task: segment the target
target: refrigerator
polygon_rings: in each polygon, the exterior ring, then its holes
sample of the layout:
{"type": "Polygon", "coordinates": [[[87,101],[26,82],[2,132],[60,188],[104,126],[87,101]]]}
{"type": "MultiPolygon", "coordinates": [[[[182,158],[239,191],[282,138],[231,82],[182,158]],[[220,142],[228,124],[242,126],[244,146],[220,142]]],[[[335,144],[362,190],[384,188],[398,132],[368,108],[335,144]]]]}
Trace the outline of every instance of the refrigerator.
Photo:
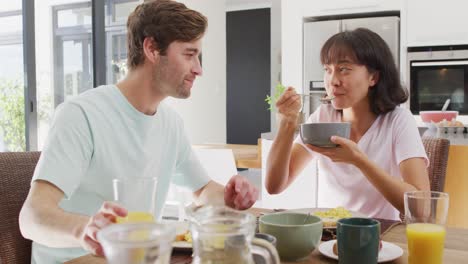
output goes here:
{"type": "Polygon", "coordinates": [[[399,16],[384,16],[380,17],[372,17],[334,20],[317,21],[305,22],[303,28],[303,94],[311,94],[308,101],[304,102],[304,109],[307,115],[311,113],[320,105],[319,98],[325,94],[323,79],[323,67],[320,61],[320,52],[321,48],[328,38],[337,33],[347,30],[352,30],[361,27],[370,29],[380,35],[386,42],[390,48],[398,68],[399,68],[400,20],[399,16]]]}

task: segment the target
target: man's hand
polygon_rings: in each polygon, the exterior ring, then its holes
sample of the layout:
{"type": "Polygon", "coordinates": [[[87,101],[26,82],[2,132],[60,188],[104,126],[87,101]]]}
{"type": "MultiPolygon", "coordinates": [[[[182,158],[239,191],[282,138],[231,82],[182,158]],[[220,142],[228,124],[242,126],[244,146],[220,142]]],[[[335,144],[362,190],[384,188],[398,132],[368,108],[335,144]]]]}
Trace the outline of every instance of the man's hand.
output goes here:
{"type": "Polygon", "coordinates": [[[81,243],[83,248],[91,252],[92,254],[100,256],[104,256],[104,253],[102,247],[97,239],[97,235],[98,231],[107,226],[112,224],[116,222],[116,217],[125,217],[127,214],[127,210],[124,208],[114,203],[110,202],[104,202],[102,206],[98,212],[93,216],[89,219],[88,223],[84,226],[81,238],[81,243]]]}
{"type": "Polygon", "coordinates": [[[238,210],[244,210],[250,208],[254,204],[258,197],[258,191],[256,187],[251,184],[248,180],[243,177],[239,175],[236,175],[231,178],[227,184],[224,189],[224,197],[225,205],[238,210]]]}

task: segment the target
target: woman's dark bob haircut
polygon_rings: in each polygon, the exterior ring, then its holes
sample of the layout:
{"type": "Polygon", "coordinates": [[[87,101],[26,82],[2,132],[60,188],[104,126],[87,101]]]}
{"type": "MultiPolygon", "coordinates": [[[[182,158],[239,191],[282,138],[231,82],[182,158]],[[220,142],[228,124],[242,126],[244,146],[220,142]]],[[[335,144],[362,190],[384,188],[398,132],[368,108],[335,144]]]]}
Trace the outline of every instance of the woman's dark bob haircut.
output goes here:
{"type": "Polygon", "coordinates": [[[359,28],[354,30],[338,33],[328,39],[321,49],[320,57],[322,65],[333,64],[337,64],[343,60],[350,60],[356,64],[365,66],[369,72],[378,74],[378,81],[369,91],[368,95],[370,104],[371,111],[377,115],[394,110],[396,106],[407,101],[408,97],[407,90],[402,87],[398,71],[394,59],[388,46],[385,42],[379,35],[368,29],[363,28],[359,28]]]}

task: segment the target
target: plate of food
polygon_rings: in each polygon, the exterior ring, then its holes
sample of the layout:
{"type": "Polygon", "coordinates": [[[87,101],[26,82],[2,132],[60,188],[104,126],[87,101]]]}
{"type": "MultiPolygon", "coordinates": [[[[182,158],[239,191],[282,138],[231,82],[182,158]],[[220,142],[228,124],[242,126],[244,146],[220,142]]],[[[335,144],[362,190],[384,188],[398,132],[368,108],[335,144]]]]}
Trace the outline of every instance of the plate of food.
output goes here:
{"type": "Polygon", "coordinates": [[[172,244],[174,250],[191,252],[192,250],[192,237],[189,228],[189,223],[186,221],[172,221],[169,223],[175,225],[176,229],[176,236],[175,240],[172,244]]]}
{"type": "MultiPolygon", "coordinates": [[[[379,248],[378,259],[378,263],[386,262],[394,260],[402,256],[403,254],[403,249],[396,245],[392,243],[384,241],[381,241],[381,245],[379,248]]],[[[325,256],[337,260],[339,259],[337,252],[336,240],[332,240],[321,243],[318,248],[319,252],[325,256]]]]}
{"type": "Polygon", "coordinates": [[[366,218],[368,217],[359,212],[347,210],[346,208],[342,207],[337,207],[335,208],[312,208],[296,209],[291,211],[306,213],[310,213],[319,217],[322,219],[324,229],[336,229],[336,224],[338,220],[342,218],[355,217],[362,217],[366,218]]]}

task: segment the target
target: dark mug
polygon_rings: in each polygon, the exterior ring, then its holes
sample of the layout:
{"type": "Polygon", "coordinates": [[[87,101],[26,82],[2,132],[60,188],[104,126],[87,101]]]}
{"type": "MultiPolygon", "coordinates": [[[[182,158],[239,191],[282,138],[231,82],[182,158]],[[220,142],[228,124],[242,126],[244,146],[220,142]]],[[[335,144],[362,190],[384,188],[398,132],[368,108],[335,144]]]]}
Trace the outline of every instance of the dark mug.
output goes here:
{"type": "Polygon", "coordinates": [[[374,264],[378,263],[378,258],[380,234],[380,222],[376,220],[368,218],[344,218],[337,221],[338,260],[340,264],[350,264],[359,263],[374,264]]]}

